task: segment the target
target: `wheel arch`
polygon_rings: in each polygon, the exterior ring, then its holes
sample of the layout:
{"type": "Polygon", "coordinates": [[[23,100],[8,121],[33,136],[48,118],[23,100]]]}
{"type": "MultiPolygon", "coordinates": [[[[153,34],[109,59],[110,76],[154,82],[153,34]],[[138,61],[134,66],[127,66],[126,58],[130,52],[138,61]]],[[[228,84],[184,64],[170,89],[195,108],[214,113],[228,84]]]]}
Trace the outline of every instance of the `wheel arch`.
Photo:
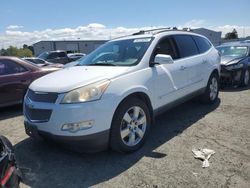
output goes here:
{"type": "Polygon", "coordinates": [[[119,103],[114,113],[113,118],[117,111],[120,106],[121,105],[126,101],[132,98],[136,98],[142,100],[147,106],[150,112],[151,122],[152,126],[154,122],[154,113],[152,103],[150,99],[149,95],[142,91],[136,91],[138,92],[133,92],[126,95],[119,103]]]}

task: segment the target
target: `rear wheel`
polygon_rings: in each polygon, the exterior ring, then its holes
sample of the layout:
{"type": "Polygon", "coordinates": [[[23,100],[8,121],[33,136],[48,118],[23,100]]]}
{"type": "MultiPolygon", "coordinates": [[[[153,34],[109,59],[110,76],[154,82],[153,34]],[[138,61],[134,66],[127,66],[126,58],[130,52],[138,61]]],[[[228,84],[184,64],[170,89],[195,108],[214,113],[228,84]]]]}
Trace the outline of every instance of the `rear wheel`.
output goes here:
{"type": "Polygon", "coordinates": [[[131,98],[121,103],[118,108],[115,114],[112,122],[110,140],[110,145],[112,149],[121,152],[131,152],[136,150],[140,148],[144,143],[148,133],[150,126],[151,120],[149,110],[147,106],[144,102],[139,99],[135,98],[131,98]]]}
{"type": "Polygon", "coordinates": [[[244,87],[249,85],[250,77],[249,69],[247,69],[243,71],[242,82],[241,80],[241,85],[244,87]]]}
{"type": "Polygon", "coordinates": [[[201,102],[208,104],[212,104],[215,103],[218,97],[219,91],[219,78],[218,74],[214,73],[210,76],[210,77],[205,91],[203,95],[201,97],[201,102]]]}

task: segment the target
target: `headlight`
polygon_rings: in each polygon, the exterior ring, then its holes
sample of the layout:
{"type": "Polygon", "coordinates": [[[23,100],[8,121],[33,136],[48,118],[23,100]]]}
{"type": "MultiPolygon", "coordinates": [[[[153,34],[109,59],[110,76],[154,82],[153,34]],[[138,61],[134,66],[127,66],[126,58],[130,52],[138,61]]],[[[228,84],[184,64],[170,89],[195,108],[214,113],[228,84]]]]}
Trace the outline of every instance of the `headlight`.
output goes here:
{"type": "Polygon", "coordinates": [[[97,82],[74,90],[73,90],[67,93],[64,97],[61,103],[67,103],[65,104],[74,103],[78,103],[90,101],[96,100],[100,99],[102,95],[108,86],[110,82],[109,80],[104,80],[97,82]]]}
{"type": "Polygon", "coordinates": [[[227,66],[226,67],[227,70],[239,69],[243,67],[244,65],[240,63],[236,64],[235,64],[227,66]]]}

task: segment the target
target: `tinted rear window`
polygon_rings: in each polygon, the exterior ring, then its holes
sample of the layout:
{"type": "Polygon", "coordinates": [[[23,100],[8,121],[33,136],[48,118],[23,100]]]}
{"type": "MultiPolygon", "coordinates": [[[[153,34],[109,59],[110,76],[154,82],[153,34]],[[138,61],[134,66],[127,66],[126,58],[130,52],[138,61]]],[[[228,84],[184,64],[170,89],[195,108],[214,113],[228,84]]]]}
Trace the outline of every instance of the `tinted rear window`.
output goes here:
{"type": "Polygon", "coordinates": [[[210,42],[206,39],[202,37],[197,36],[193,36],[194,39],[199,49],[200,53],[203,53],[207,51],[211,48],[211,46],[210,42]]]}
{"type": "Polygon", "coordinates": [[[173,38],[175,38],[176,42],[177,45],[179,50],[180,56],[182,58],[183,58],[199,54],[199,52],[194,40],[191,36],[187,35],[177,35],[173,38]]]}

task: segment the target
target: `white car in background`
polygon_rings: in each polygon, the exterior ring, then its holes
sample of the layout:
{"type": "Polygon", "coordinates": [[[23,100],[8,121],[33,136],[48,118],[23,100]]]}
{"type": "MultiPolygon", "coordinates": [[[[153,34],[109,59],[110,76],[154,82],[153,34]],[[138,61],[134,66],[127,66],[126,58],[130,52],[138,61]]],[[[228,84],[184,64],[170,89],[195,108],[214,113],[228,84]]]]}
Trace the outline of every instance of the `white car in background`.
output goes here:
{"type": "Polygon", "coordinates": [[[199,95],[204,103],[213,103],[217,100],[219,89],[220,57],[217,51],[208,39],[200,35],[185,31],[162,29],[160,30],[142,31],[132,35],[112,40],[106,43],[81,60],[79,66],[70,67],[43,77],[33,82],[30,86],[25,97],[24,110],[26,133],[31,136],[39,136],[51,138],[66,145],[70,144],[74,148],[83,148],[89,151],[97,151],[108,147],[121,152],[133,152],[141,147],[150,133],[149,129],[155,116],[166,109],[199,95]]]}

